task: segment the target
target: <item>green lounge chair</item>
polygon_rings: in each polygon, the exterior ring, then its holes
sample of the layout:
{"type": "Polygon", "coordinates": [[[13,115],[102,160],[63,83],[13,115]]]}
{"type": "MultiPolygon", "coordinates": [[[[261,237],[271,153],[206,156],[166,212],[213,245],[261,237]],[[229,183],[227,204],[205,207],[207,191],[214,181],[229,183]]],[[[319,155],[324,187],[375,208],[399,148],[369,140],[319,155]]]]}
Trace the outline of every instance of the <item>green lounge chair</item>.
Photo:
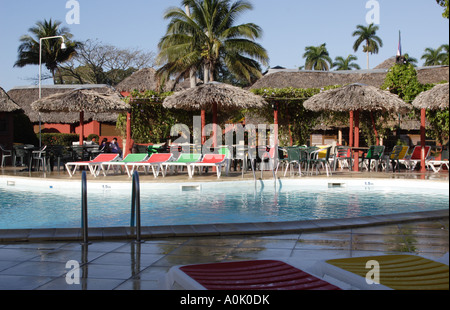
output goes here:
{"type": "Polygon", "coordinates": [[[165,162],[163,165],[164,171],[164,175],[166,175],[168,167],[172,167],[176,168],[180,167],[184,168],[184,167],[188,168],[189,165],[193,163],[198,162],[202,159],[202,154],[191,154],[181,153],[177,160],[170,162],[165,162]]]}
{"type": "MultiPolygon", "coordinates": [[[[123,160],[115,162],[106,162],[101,164],[101,168],[104,176],[106,176],[111,167],[115,167],[126,168],[126,166],[135,163],[145,161],[149,155],[142,153],[139,154],[130,154],[126,156],[123,160]]],[[[129,177],[132,177],[131,176],[128,169],[124,169],[127,171],[129,177]]]]}
{"type": "Polygon", "coordinates": [[[378,170],[378,166],[382,159],[384,154],[385,146],[370,146],[369,150],[367,154],[363,159],[362,162],[365,167],[370,172],[372,160],[373,161],[375,162],[375,168],[377,172],[378,170]]]}

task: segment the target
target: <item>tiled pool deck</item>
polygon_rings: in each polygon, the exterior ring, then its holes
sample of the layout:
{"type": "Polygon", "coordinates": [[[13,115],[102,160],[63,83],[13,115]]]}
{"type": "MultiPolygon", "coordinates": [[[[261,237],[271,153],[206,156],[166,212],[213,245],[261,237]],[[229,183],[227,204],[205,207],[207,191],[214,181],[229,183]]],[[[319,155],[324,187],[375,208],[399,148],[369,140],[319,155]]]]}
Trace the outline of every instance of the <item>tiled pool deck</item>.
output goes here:
{"type": "MultiPolygon", "coordinates": [[[[142,238],[145,242],[135,243],[130,228],[89,229],[89,245],[80,244],[81,229],[19,230],[0,230],[0,290],[145,290],[160,289],[161,280],[172,266],[191,264],[256,259],[275,259],[285,261],[308,272],[317,261],[336,258],[379,255],[396,253],[419,255],[437,259],[449,251],[449,217],[448,210],[348,219],[276,223],[186,226],[142,227],[142,238]],[[71,260],[79,262],[81,271],[81,284],[67,285],[66,275],[71,269],[65,265],[71,260]]],[[[349,173],[337,172],[334,177],[420,179],[427,179],[448,182],[448,173],[399,173],[395,174],[377,173],[349,173]]],[[[186,180],[185,174],[156,180],[152,176],[141,178],[141,182],[181,182],[186,180]]],[[[13,169],[2,169],[0,174],[36,178],[43,177],[42,173],[30,174],[13,169]]],[[[46,177],[67,180],[67,174],[55,172],[46,177]]],[[[199,181],[218,180],[212,175],[195,177],[199,181]]],[[[109,180],[121,182],[128,179],[122,176],[108,176],[109,180]]],[[[241,179],[240,175],[222,176],[222,181],[241,179]]]]}

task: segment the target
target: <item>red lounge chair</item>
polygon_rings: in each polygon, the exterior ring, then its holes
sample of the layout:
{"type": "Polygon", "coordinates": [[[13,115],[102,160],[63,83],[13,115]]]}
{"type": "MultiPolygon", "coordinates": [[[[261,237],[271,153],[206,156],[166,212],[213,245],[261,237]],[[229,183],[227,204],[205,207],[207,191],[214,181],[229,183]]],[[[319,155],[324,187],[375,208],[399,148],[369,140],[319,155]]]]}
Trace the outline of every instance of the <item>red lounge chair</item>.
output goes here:
{"type": "Polygon", "coordinates": [[[227,159],[225,154],[206,154],[202,159],[200,162],[196,162],[191,164],[187,166],[190,179],[191,178],[193,177],[195,171],[195,167],[216,167],[217,175],[219,179],[221,175],[221,169],[226,163],[226,159],[227,159]]]}
{"type": "Polygon", "coordinates": [[[129,165],[126,165],[125,167],[129,176],[133,175],[134,171],[138,171],[140,167],[144,167],[145,173],[148,173],[148,170],[151,166],[154,177],[156,178],[159,176],[159,172],[161,171],[164,177],[165,175],[165,171],[162,166],[165,163],[173,159],[173,155],[169,153],[158,153],[156,154],[152,154],[149,159],[146,160],[141,162],[133,163],[129,165]],[[130,169],[131,166],[131,171],[130,169]],[[156,171],[155,169],[156,166],[156,171]]]}
{"type": "Polygon", "coordinates": [[[101,164],[105,162],[110,162],[119,160],[120,158],[118,154],[111,154],[107,153],[109,154],[101,154],[99,155],[94,159],[90,161],[70,162],[65,165],[66,168],[71,178],[76,171],[78,167],[84,166],[88,167],[92,175],[96,177],[99,173],[101,164]],[[73,167],[73,170],[70,168],[73,167]]]}
{"type": "MultiPolygon", "coordinates": [[[[421,162],[421,157],[422,147],[420,146],[415,146],[415,147],[412,154],[411,153],[411,157],[405,157],[405,159],[401,160],[400,159],[400,163],[404,164],[408,170],[414,170],[417,164],[421,162]]],[[[425,159],[427,160],[429,156],[431,148],[430,146],[426,146],[425,149],[425,159]]]]}
{"type": "Polygon", "coordinates": [[[165,288],[170,289],[176,286],[180,286],[185,289],[192,290],[340,290],[340,288],[296,268],[281,261],[269,260],[255,260],[251,261],[218,263],[184,266],[177,266],[170,269],[166,279],[165,288]]]}

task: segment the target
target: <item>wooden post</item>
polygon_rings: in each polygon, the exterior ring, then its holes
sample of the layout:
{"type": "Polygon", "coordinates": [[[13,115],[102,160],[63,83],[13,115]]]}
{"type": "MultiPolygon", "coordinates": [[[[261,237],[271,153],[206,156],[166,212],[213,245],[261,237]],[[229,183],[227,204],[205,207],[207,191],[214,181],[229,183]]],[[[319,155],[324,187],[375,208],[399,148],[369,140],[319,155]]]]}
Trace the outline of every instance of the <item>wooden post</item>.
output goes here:
{"type": "Polygon", "coordinates": [[[421,124],[420,128],[421,136],[421,167],[420,171],[422,172],[426,172],[425,160],[426,153],[425,155],[426,139],[426,131],[425,133],[426,127],[426,111],[425,109],[421,109],[421,124]]]}
{"type": "MultiPolygon", "coordinates": [[[[354,111],[355,130],[354,131],[354,145],[355,147],[359,147],[359,111],[354,111]]],[[[354,164],[353,171],[359,172],[359,152],[357,151],[358,152],[354,152],[354,164]]]]}

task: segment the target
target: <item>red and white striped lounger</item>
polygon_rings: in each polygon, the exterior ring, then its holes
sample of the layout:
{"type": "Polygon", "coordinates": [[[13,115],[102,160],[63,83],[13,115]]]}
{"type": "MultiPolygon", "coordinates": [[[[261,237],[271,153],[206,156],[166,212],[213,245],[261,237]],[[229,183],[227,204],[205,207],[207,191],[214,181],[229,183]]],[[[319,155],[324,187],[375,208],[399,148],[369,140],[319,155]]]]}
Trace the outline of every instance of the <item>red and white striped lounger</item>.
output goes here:
{"type": "Polygon", "coordinates": [[[142,166],[147,174],[148,170],[151,166],[154,177],[158,178],[160,170],[165,177],[165,171],[162,165],[169,161],[173,159],[173,155],[169,153],[158,153],[156,154],[152,154],[149,159],[141,162],[131,163],[125,166],[125,170],[126,169],[129,176],[133,175],[134,171],[139,171],[137,170],[142,166]],[[155,169],[156,166],[156,171],[155,169]]]}
{"type": "Polygon", "coordinates": [[[190,179],[191,178],[193,177],[195,171],[195,167],[216,167],[217,175],[219,179],[221,175],[221,170],[222,166],[226,165],[226,159],[227,161],[226,155],[222,154],[205,154],[201,161],[193,163],[187,166],[190,179]]]}
{"type": "Polygon", "coordinates": [[[97,177],[100,171],[100,167],[102,163],[116,161],[120,159],[119,154],[113,154],[107,153],[109,154],[101,154],[99,155],[94,159],[90,161],[70,162],[65,165],[66,168],[71,178],[75,173],[78,167],[88,167],[90,171],[93,176],[97,177]]]}
{"type": "Polygon", "coordinates": [[[165,289],[177,289],[181,288],[189,290],[222,290],[226,291],[231,290],[340,290],[340,288],[288,264],[284,262],[276,260],[252,260],[249,261],[218,263],[181,266],[176,266],[171,268],[168,273],[163,284],[165,289]]]}

